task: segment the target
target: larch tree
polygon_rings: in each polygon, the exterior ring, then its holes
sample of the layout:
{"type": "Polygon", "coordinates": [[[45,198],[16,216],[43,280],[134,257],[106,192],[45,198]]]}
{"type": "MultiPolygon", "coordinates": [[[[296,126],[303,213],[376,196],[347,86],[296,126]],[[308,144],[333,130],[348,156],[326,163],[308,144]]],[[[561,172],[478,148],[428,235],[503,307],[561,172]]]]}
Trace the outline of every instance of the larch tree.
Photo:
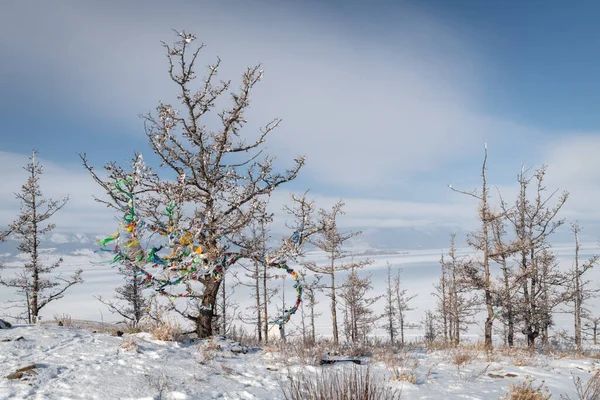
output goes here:
{"type": "Polygon", "coordinates": [[[481,230],[471,233],[468,240],[469,245],[482,253],[482,259],[479,263],[479,268],[472,270],[473,274],[472,279],[475,288],[482,290],[486,312],[486,317],[484,331],[484,344],[487,350],[493,349],[492,337],[494,314],[494,302],[492,290],[492,282],[490,266],[491,232],[491,223],[495,217],[491,210],[489,202],[490,198],[489,189],[487,181],[487,144],[484,149],[484,157],[481,170],[482,183],[481,190],[464,191],[458,190],[449,185],[450,189],[456,192],[470,196],[479,201],[478,218],[481,224],[481,230]]]}
{"type": "Polygon", "coordinates": [[[388,261],[387,266],[387,279],[386,281],[387,285],[385,295],[385,302],[384,313],[382,316],[384,319],[383,327],[389,335],[390,343],[393,346],[395,343],[396,338],[398,329],[397,330],[396,320],[398,312],[396,304],[394,300],[394,292],[392,275],[391,270],[391,265],[388,261]]]}
{"type": "Polygon", "coordinates": [[[317,274],[323,275],[329,278],[328,288],[330,292],[329,295],[331,299],[331,314],[334,346],[339,346],[339,336],[337,312],[337,301],[336,291],[340,285],[336,281],[337,272],[360,268],[370,263],[369,260],[352,261],[344,263],[338,261],[345,259],[351,255],[344,248],[347,241],[352,238],[358,236],[362,232],[356,232],[350,231],[344,232],[339,229],[337,220],[339,215],[344,214],[343,209],[344,203],[341,201],[334,205],[330,211],[320,209],[315,225],[319,227],[319,231],[309,239],[309,242],[324,252],[328,257],[328,263],[323,265],[318,265],[313,262],[308,262],[302,263],[305,267],[317,274]]]}
{"type": "Polygon", "coordinates": [[[455,244],[456,234],[451,234],[450,247],[447,254],[442,256],[441,261],[442,275],[436,289],[435,296],[439,299],[438,308],[438,314],[440,314],[444,331],[444,341],[456,346],[460,343],[461,332],[466,331],[468,325],[473,323],[472,319],[479,310],[480,300],[477,295],[471,293],[471,280],[469,275],[472,267],[472,262],[457,254],[455,244]]]}
{"type": "Polygon", "coordinates": [[[148,315],[148,310],[150,306],[151,302],[143,293],[142,279],[137,270],[130,265],[123,264],[119,266],[119,273],[125,278],[125,283],[115,289],[116,294],[114,297],[117,301],[106,300],[100,296],[95,297],[101,302],[106,305],[111,313],[119,315],[124,318],[126,324],[132,329],[136,329],[144,317],[148,315]]]}
{"type": "Polygon", "coordinates": [[[353,266],[348,277],[341,286],[340,295],[341,304],[344,310],[344,325],[346,336],[351,342],[355,344],[366,341],[367,336],[372,330],[376,322],[380,316],[375,314],[372,308],[375,303],[379,300],[381,296],[370,297],[373,288],[370,276],[360,277],[355,266],[353,266]]]}
{"type": "Polygon", "coordinates": [[[493,250],[490,256],[500,267],[502,274],[498,279],[497,289],[498,295],[501,300],[502,309],[499,315],[505,327],[505,342],[511,349],[514,345],[515,319],[515,296],[517,292],[518,286],[515,281],[512,265],[512,257],[515,253],[515,246],[506,240],[506,225],[503,217],[497,217],[492,222],[493,244],[493,250]]]}
{"type": "Polygon", "coordinates": [[[411,324],[407,322],[407,312],[415,309],[408,304],[418,295],[416,294],[409,295],[406,288],[403,288],[401,281],[401,270],[398,270],[396,277],[394,279],[393,294],[395,304],[398,330],[400,335],[400,344],[403,348],[405,344],[405,329],[416,327],[415,324],[411,324]]]}
{"type": "MultiPolygon", "coordinates": [[[[257,132],[249,133],[244,129],[252,92],[264,75],[259,65],[250,67],[242,74],[241,85],[234,91],[230,81],[216,81],[221,61],[208,66],[206,76],[198,82],[196,72],[198,57],[204,45],[195,46],[196,36],[185,32],[176,32],[177,39],[174,44],[163,44],[166,51],[168,75],[176,88],[180,108],[161,102],[154,112],[143,116],[146,134],[151,148],[160,162],[160,174],[148,168],[145,173],[136,175],[111,162],[105,166],[106,178],[94,170],[85,155],[81,156],[84,165],[98,184],[105,190],[109,197],[98,201],[131,217],[138,227],[143,221],[171,239],[174,234],[173,245],[187,247],[198,256],[211,273],[181,275],[176,286],[186,290],[182,297],[188,300],[186,308],[174,307],[176,311],[194,324],[196,333],[202,338],[211,336],[221,277],[238,256],[231,253],[249,225],[259,214],[269,195],[281,185],[294,179],[305,162],[303,157],[296,158],[291,168],[281,173],[274,170],[273,157],[265,155],[264,142],[280,123],[279,119],[272,120],[257,132]],[[208,114],[215,112],[216,103],[225,104],[221,98],[228,94],[232,104],[215,113],[215,118],[207,118],[208,114]],[[135,215],[131,204],[135,198],[135,215]]],[[[290,251],[290,246],[282,246],[281,255],[290,251]]],[[[159,282],[152,278],[151,284],[159,282]]]]}
{"type": "Polygon", "coordinates": [[[63,260],[61,258],[49,264],[44,263],[40,258],[40,247],[45,235],[49,233],[55,228],[55,224],[47,222],[57,211],[61,210],[68,201],[68,197],[58,200],[44,198],[39,182],[44,168],[34,159],[37,152],[33,151],[29,162],[24,168],[28,175],[27,181],[22,187],[20,193],[14,194],[21,203],[21,210],[16,220],[11,223],[6,231],[0,233],[0,241],[10,237],[21,242],[17,248],[25,255],[27,260],[20,274],[14,277],[0,279],[0,285],[17,290],[25,297],[23,302],[25,310],[17,319],[23,319],[30,323],[36,323],[40,317],[39,312],[51,302],[63,298],[66,291],[72,286],[82,282],[82,269],[76,270],[71,277],[64,277],[60,274],[56,275],[56,269],[60,267],[63,260]]]}
{"type": "Polygon", "coordinates": [[[541,335],[547,341],[547,331],[552,322],[552,309],[565,300],[564,295],[559,293],[562,287],[567,281],[565,275],[560,272],[555,255],[550,252],[548,238],[565,221],[556,217],[568,198],[568,193],[564,192],[556,197],[558,190],[548,194],[544,181],[546,170],[544,165],[528,177],[523,167],[518,177],[519,191],[514,206],[510,208],[501,196],[502,211],[514,230],[515,255],[519,270],[515,272],[515,280],[518,284],[518,299],[515,305],[515,319],[522,324],[522,333],[526,336],[529,349],[534,349],[536,339],[541,335]],[[533,185],[533,196],[529,193],[533,185]],[[550,204],[554,199],[554,205],[550,204]]]}

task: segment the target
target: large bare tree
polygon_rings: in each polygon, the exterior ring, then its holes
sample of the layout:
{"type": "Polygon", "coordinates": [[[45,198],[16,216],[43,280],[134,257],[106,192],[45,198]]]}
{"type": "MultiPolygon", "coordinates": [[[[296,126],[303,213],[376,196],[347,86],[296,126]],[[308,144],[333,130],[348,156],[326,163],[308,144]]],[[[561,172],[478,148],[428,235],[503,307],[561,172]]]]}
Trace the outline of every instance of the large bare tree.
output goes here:
{"type": "MultiPolygon", "coordinates": [[[[240,242],[241,235],[260,212],[267,197],[279,186],[294,179],[305,162],[303,157],[296,158],[292,167],[283,173],[275,172],[273,164],[274,158],[265,154],[264,142],[280,123],[279,119],[272,120],[257,132],[243,134],[252,91],[264,75],[259,65],[250,67],[243,73],[240,87],[232,90],[231,81],[216,81],[221,61],[208,66],[206,76],[198,81],[196,73],[198,57],[204,45],[195,46],[196,36],[185,32],[176,32],[177,39],[172,45],[163,43],[167,57],[168,75],[177,89],[178,107],[161,102],[154,113],[143,115],[146,133],[151,147],[160,162],[161,174],[148,170],[132,179],[132,174],[112,162],[105,166],[107,178],[95,172],[83,154],[83,162],[97,183],[103,187],[109,196],[109,200],[97,199],[108,206],[127,214],[132,197],[137,199],[136,215],[140,220],[147,219],[159,228],[164,216],[164,206],[173,203],[175,208],[169,220],[171,231],[184,235],[189,231],[194,244],[208,263],[217,263],[224,259],[233,245],[240,242]],[[229,94],[231,105],[214,114],[217,124],[208,124],[207,115],[214,112],[218,99],[229,94]],[[114,182],[124,182],[122,191],[114,189],[114,182]]],[[[221,281],[219,273],[194,277],[201,287],[193,289],[191,279],[184,279],[188,298],[195,299],[195,304],[180,311],[183,316],[193,322],[200,337],[211,336],[214,311],[221,281]]],[[[227,262],[219,268],[226,272],[227,262]]]]}
{"type": "Polygon", "coordinates": [[[515,281],[519,289],[518,294],[519,298],[515,306],[515,317],[522,325],[522,332],[527,338],[529,348],[534,349],[536,339],[541,335],[546,339],[548,327],[552,324],[552,309],[564,300],[564,295],[559,293],[561,288],[568,280],[559,270],[555,255],[550,252],[548,238],[565,221],[557,218],[560,210],[569,197],[567,191],[557,196],[558,190],[548,194],[544,181],[547,167],[543,166],[528,177],[524,167],[518,176],[519,190],[515,204],[511,208],[501,197],[501,203],[504,214],[514,230],[515,241],[514,245],[518,268],[515,272],[515,281]]]}
{"type": "Polygon", "coordinates": [[[28,175],[27,181],[22,187],[21,192],[14,195],[21,201],[21,210],[16,220],[11,223],[6,231],[0,233],[0,241],[12,237],[20,242],[18,249],[27,256],[27,261],[23,266],[22,272],[14,277],[4,277],[0,279],[0,285],[18,290],[25,297],[24,304],[25,312],[17,318],[24,319],[29,323],[36,323],[39,318],[40,311],[51,302],[62,298],[67,289],[76,284],[82,282],[82,269],[77,270],[71,277],[64,277],[56,274],[55,270],[60,267],[63,260],[59,259],[50,264],[44,264],[40,259],[40,246],[45,235],[49,233],[55,228],[55,224],[46,222],[67,203],[68,197],[58,200],[44,198],[40,186],[39,181],[42,174],[42,166],[35,160],[35,150],[30,157],[30,161],[24,168],[28,175]]]}
{"type": "Polygon", "coordinates": [[[481,170],[482,185],[481,190],[461,191],[449,186],[453,191],[473,197],[479,201],[478,217],[481,224],[481,229],[470,234],[468,242],[472,247],[481,252],[483,258],[479,263],[478,271],[473,270],[474,274],[473,284],[476,288],[483,291],[485,308],[487,313],[484,331],[486,349],[490,350],[493,348],[492,337],[494,314],[494,302],[492,290],[492,283],[490,265],[491,239],[491,223],[495,217],[491,210],[489,202],[490,196],[487,180],[487,144],[484,149],[484,157],[481,170]]]}

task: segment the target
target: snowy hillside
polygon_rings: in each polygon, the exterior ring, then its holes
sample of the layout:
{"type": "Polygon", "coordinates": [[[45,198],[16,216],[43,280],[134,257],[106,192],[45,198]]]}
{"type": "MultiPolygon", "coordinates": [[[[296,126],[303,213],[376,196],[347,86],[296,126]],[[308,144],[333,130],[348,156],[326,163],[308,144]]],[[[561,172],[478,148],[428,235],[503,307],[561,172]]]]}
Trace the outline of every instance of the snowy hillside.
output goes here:
{"type": "Polygon", "coordinates": [[[216,337],[213,342],[206,341],[181,343],[156,341],[148,332],[120,337],[84,330],[47,325],[33,326],[24,325],[0,331],[0,398],[5,399],[241,399],[282,399],[290,377],[303,374],[313,380],[321,374],[330,374],[345,368],[357,368],[364,372],[369,367],[373,378],[402,390],[403,399],[495,399],[506,393],[510,386],[531,377],[534,387],[544,384],[557,400],[561,394],[576,399],[573,379],[580,376],[585,383],[600,365],[595,359],[570,359],[560,355],[550,357],[517,353],[510,355],[495,354],[490,360],[480,353],[464,351],[466,361],[456,366],[457,354],[451,350],[430,352],[419,350],[403,354],[378,354],[364,365],[358,366],[343,364],[316,366],[302,365],[295,354],[301,349],[291,345],[281,354],[278,349],[247,349],[228,340],[216,337]],[[407,381],[389,380],[395,368],[408,376],[407,381]]]}

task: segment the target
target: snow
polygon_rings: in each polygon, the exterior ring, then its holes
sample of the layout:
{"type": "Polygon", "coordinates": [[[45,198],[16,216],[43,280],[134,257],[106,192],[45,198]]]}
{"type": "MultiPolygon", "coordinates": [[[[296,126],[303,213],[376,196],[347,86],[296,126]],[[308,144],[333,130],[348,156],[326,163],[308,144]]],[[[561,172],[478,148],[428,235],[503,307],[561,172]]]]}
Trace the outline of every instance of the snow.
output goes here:
{"type": "MultiPolygon", "coordinates": [[[[154,340],[148,332],[118,337],[105,333],[93,333],[87,330],[46,325],[19,325],[11,329],[0,330],[0,398],[5,399],[232,399],[283,399],[282,387],[287,384],[289,374],[316,374],[343,368],[370,368],[372,376],[382,380],[390,376],[390,367],[381,361],[382,354],[370,360],[370,366],[339,364],[318,367],[301,365],[292,348],[283,353],[273,350],[251,349],[245,354],[239,352],[243,347],[229,340],[217,337],[212,341],[177,343],[154,340]],[[24,380],[8,380],[6,376],[34,363],[34,372],[24,372],[24,380]],[[12,340],[22,336],[24,340],[12,340]]],[[[403,369],[415,377],[415,383],[391,381],[387,384],[402,390],[402,399],[495,399],[506,393],[510,385],[519,383],[529,376],[534,379],[534,387],[542,383],[549,388],[554,398],[560,398],[560,394],[576,398],[573,377],[579,375],[585,382],[599,366],[597,360],[589,358],[575,359],[560,355],[550,356],[521,353],[507,356],[498,351],[489,359],[483,354],[471,350],[473,361],[458,368],[452,361],[454,351],[442,350],[430,352],[415,350],[405,355],[408,360],[403,369]]]]}

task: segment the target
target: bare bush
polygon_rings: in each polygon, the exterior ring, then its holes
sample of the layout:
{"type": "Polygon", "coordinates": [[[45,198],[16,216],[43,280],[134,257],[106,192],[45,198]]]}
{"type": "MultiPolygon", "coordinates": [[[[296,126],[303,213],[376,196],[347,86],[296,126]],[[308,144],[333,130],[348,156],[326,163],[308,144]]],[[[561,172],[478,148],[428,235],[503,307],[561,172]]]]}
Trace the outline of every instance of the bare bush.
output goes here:
{"type": "Polygon", "coordinates": [[[542,383],[539,385],[534,385],[534,381],[532,377],[527,377],[522,383],[510,386],[509,393],[499,399],[508,400],[551,400],[551,394],[548,388],[542,383]]]}
{"type": "Polygon", "coordinates": [[[307,373],[302,373],[298,375],[289,375],[287,385],[281,385],[285,400],[319,400],[323,399],[334,400],[359,399],[368,400],[393,400],[401,398],[401,392],[388,386],[386,380],[374,379],[373,378],[368,367],[364,370],[358,367],[352,367],[339,370],[335,370],[325,369],[315,375],[307,373]]]}
{"type": "Polygon", "coordinates": [[[57,325],[59,326],[71,328],[74,327],[73,321],[71,316],[65,313],[61,314],[54,314],[53,318],[57,325]]]}
{"type": "Polygon", "coordinates": [[[417,370],[419,366],[419,362],[418,358],[410,354],[406,350],[401,354],[389,354],[384,360],[385,363],[392,376],[392,379],[396,381],[407,382],[415,385],[417,381],[417,370]]]}
{"type": "MultiPolygon", "coordinates": [[[[574,383],[576,390],[578,400],[596,400],[600,399],[600,371],[597,371],[585,384],[580,377],[574,377],[574,383]]],[[[571,400],[571,398],[567,395],[561,395],[561,398],[571,400]]]]}
{"type": "Polygon", "coordinates": [[[180,341],[183,335],[182,330],[179,324],[171,318],[167,317],[155,322],[151,327],[151,332],[154,338],[158,340],[165,341],[180,341]]]}

